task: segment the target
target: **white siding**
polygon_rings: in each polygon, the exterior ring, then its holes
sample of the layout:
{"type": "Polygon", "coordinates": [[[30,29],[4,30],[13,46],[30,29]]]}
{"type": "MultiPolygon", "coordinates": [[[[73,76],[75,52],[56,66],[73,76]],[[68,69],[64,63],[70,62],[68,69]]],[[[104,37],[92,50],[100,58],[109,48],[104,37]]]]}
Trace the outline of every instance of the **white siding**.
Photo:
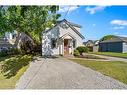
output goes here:
{"type": "Polygon", "coordinates": [[[123,42],[123,53],[126,53],[127,51],[127,43],[123,42]]]}
{"type": "Polygon", "coordinates": [[[55,28],[45,33],[43,33],[42,38],[42,55],[52,55],[59,54],[59,48],[60,47],[56,46],[57,47],[52,49],[51,46],[51,38],[53,38],[58,39],[59,37],[59,30],[56,26],[55,28]]]}
{"type": "Polygon", "coordinates": [[[78,27],[73,26],[76,30],[80,32],[80,28],[78,27]]]}
{"type": "MultiPolygon", "coordinates": [[[[69,27],[67,29],[63,29],[63,28],[59,26],[60,28],[60,37],[68,33],[69,33],[75,37],[76,41],[76,47],[84,45],[83,44],[83,39],[76,33],[69,27]]],[[[63,21],[63,23],[64,23],[64,22],[63,21]]],[[[79,30],[79,32],[80,32],[80,31],[79,30]]]]}
{"type": "MultiPolygon", "coordinates": [[[[74,32],[76,31],[72,30],[69,26],[67,28],[63,28],[59,25],[55,27],[54,28],[47,32],[42,33],[42,55],[53,55],[64,54],[64,45],[62,40],[59,40],[59,38],[68,33],[72,35],[76,40],[76,47],[84,45],[83,44],[83,39],[76,33],[74,32]],[[57,44],[56,48],[53,48],[52,50],[51,45],[51,38],[53,38],[57,39],[57,44]]],[[[79,31],[80,29],[77,27],[76,29],[79,31]]],[[[72,51],[74,50],[69,50],[72,51]]],[[[71,53],[70,51],[69,53],[71,53]]]]}

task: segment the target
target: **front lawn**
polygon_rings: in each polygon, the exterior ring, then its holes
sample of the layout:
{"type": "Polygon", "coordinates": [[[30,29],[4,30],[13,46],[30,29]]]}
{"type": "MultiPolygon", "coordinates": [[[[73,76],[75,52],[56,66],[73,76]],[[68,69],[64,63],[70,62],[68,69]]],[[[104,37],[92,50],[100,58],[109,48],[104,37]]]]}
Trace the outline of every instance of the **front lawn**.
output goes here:
{"type": "Polygon", "coordinates": [[[112,61],[94,61],[90,60],[76,59],[69,59],[71,60],[86,67],[88,67],[94,70],[98,71],[103,74],[109,76],[122,82],[127,84],[127,63],[126,62],[112,61]]]}
{"type": "Polygon", "coordinates": [[[127,58],[127,53],[120,53],[108,52],[97,52],[95,53],[91,53],[93,54],[104,55],[116,57],[127,58]]]}
{"type": "Polygon", "coordinates": [[[15,88],[16,83],[24,72],[25,72],[29,65],[29,61],[33,60],[32,59],[32,56],[28,55],[15,55],[17,56],[9,57],[4,57],[2,58],[1,56],[0,61],[0,89],[10,89],[15,88]]]}

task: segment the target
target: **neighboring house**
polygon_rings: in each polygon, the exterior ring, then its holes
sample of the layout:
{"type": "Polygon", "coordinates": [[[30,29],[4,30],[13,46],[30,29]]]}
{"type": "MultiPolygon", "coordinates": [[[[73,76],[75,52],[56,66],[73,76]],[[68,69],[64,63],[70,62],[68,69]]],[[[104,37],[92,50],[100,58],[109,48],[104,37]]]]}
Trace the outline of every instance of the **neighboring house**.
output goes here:
{"type": "Polygon", "coordinates": [[[93,47],[94,43],[94,41],[92,40],[87,40],[89,41],[82,43],[87,47],[93,47]]]}
{"type": "Polygon", "coordinates": [[[20,32],[20,36],[19,38],[16,31],[12,32],[6,32],[3,37],[2,35],[0,38],[0,51],[3,50],[7,50],[11,48],[21,48],[21,44],[26,42],[23,41],[28,41],[28,40],[32,42],[33,44],[33,41],[29,36],[22,32],[21,34],[20,32]]]}
{"type": "Polygon", "coordinates": [[[97,41],[94,41],[93,50],[93,52],[98,52],[99,50],[99,40],[95,40],[97,41]]]}
{"type": "Polygon", "coordinates": [[[94,52],[98,52],[98,47],[99,49],[98,43],[99,45],[99,40],[94,40],[96,41],[91,40],[87,40],[89,41],[83,43],[85,46],[89,48],[89,51],[94,52]]]}
{"type": "Polygon", "coordinates": [[[16,38],[16,34],[14,32],[10,33],[11,32],[6,32],[5,35],[0,37],[0,51],[4,49],[7,49],[15,47],[14,45],[16,38]]]}
{"type": "Polygon", "coordinates": [[[123,53],[127,52],[127,37],[113,36],[115,37],[113,37],[110,39],[102,41],[99,43],[99,51],[104,52],[119,52],[123,53]]]}
{"type": "Polygon", "coordinates": [[[84,37],[80,32],[80,30],[81,26],[70,22],[64,19],[64,20],[57,22],[57,24],[52,28],[46,31],[42,32],[42,55],[64,55],[73,54],[73,52],[76,47],[81,46],[83,45],[83,41],[84,37]]]}

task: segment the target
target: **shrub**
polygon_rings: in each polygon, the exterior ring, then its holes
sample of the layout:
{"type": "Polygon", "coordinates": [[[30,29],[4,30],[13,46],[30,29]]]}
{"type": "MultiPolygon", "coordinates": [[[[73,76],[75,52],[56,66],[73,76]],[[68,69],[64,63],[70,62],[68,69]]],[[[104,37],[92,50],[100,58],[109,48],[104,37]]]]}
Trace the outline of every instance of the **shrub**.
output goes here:
{"type": "Polygon", "coordinates": [[[88,50],[88,51],[93,52],[93,46],[87,46],[88,50]]]}
{"type": "Polygon", "coordinates": [[[0,57],[4,57],[8,55],[17,55],[22,53],[20,49],[14,48],[10,48],[12,49],[5,49],[7,50],[4,49],[0,51],[0,57]]]}
{"type": "Polygon", "coordinates": [[[79,51],[75,49],[74,52],[73,56],[74,55],[75,56],[79,56],[80,55],[79,51]]]}
{"type": "Polygon", "coordinates": [[[9,51],[2,50],[0,53],[0,57],[4,57],[8,55],[7,51],[8,52],[9,51]]]}
{"type": "Polygon", "coordinates": [[[83,55],[81,54],[89,51],[89,49],[88,48],[83,46],[80,46],[75,49],[78,50],[80,54],[81,55],[83,55]]]}
{"type": "Polygon", "coordinates": [[[19,56],[12,57],[0,62],[1,65],[2,63],[1,68],[1,73],[7,78],[11,78],[11,77],[16,75],[19,70],[23,67],[29,64],[29,63],[32,59],[32,56],[28,55],[24,55],[24,56],[21,55],[19,56]]]}
{"type": "Polygon", "coordinates": [[[21,50],[17,48],[12,48],[9,50],[9,54],[14,55],[21,54],[21,50]]]}

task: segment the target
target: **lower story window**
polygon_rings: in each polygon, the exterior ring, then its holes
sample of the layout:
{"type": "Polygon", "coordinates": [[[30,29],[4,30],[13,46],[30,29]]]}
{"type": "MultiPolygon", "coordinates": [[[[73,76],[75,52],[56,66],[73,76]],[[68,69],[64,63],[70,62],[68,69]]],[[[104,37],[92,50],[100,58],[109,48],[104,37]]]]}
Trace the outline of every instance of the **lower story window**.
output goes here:
{"type": "Polygon", "coordinates": [[[73,48],[76,48],[76,40],[73,40],[73,48]]]}
{"type": "Polygon", "coordinates": [[[51,46],[52,48],[56,48],[56,44],[57,40],[55,38],[51,38],[51,46]]]}

